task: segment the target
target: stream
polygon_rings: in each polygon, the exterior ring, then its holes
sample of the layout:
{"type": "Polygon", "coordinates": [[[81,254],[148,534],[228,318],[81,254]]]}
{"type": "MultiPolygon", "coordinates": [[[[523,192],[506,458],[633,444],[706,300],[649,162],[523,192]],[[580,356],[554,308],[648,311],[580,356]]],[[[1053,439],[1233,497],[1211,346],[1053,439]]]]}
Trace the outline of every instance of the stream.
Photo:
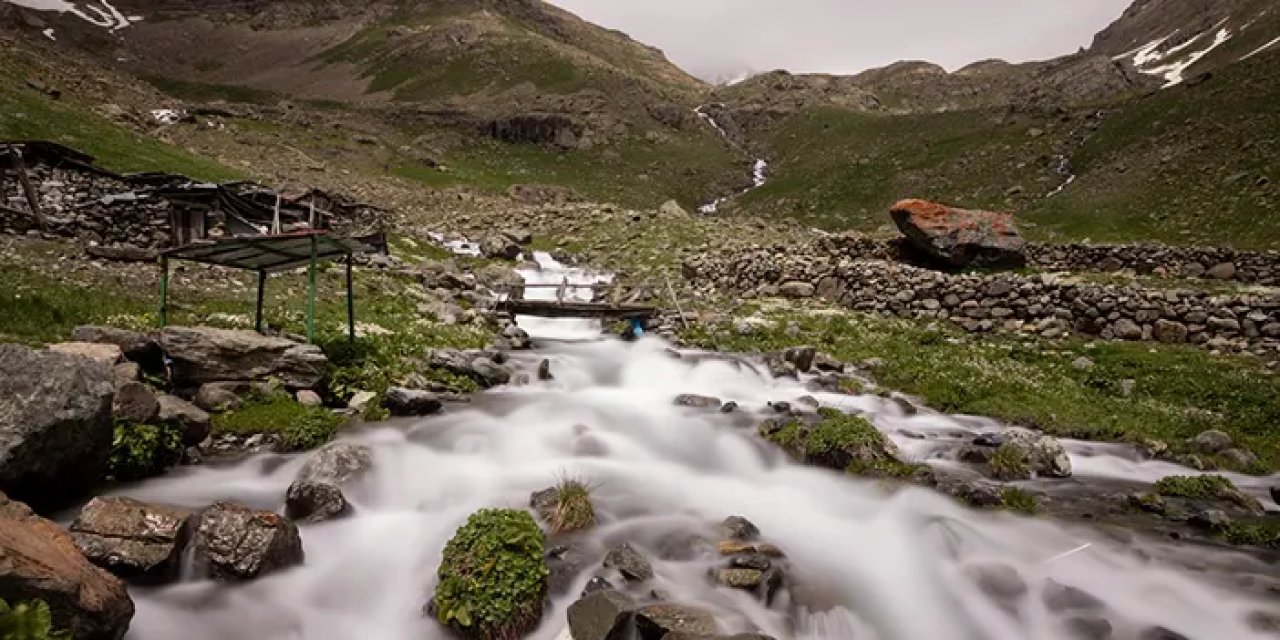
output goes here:
{"type": "MultiPolygon", "coordinates": [[[[700,206],[697,211],[704,214],[713,214],[718,212],[720,206],[731,199],[738,197],[764,186],[767,182],[767,173],[769,166],[768,162],[762,158],[757,158],[753,161],[751,174],[752,184],[734,194],[720,197],[700,206]]],[[[738,146],[731,139],[721,124],[711,115],[707,111],[706,106],[698,106],[695,111],[699,118],[713,128],[718,135],[732,146],[738,146]]]]}
{"type": "MultiPolygon", "coordinates": [[[[1002,427],[986,419],[907,410],[894,398],[813,393],[797,380],[771,379],[752,363],[688,351],[675,358],[661,339],[647,336],[630,343],[603,336],[597,321],[519,319],[539,348],[511,356],[525,368],[549,358],[555,380],[498,388],[434,417],[386,422],[343,435],[375,450],[374,471],[345,492],[355,507],[352,517],[301,527],[306,564],[240,586],[189,580],[163,588],[131,590],[138,606],[129,640],[445,640],[450,634],[423,615],[443,546],[471,512],[488,506],[526,508],[530,494],[570,475],[591,482],[600,524],[573,543],[589,559],[566,594],[554,596],[533,639],[566,639],[565,613],[610,547],[628,541],[652,560],[657,576],[651,586],[682,602],[714,609],[723,633],[757,630],[784,640],[1072,640],[1089,637],[1140,640],[1181,636],[1144,634],[1159,625],[1193,640],[1260,640],[1271,637],[1250,629],[1245,617],[1267,606],[1232,587],[1244,576],[1275,571],[1248,555],[1128,536],[1105,535],[1095,528],[965,509],[948,497],[917,487],[889,492],[878,483],[794,463],[754,434],[771,401],[795,401],[810,394],[826,405],[863,413],[915,459],[927,459],[939,439],[961,439],[1002,427]],[[711,585],[705,570],[715,562],[715,525],[729,515],[744,515],[789,556],[791,587],[769,608],[748,594],[711,585]],[[674,395],[701,393],[740,403],[738,411],[729,415],[673,405],[674,395]],[[1097,599],[1083,609],[1048,605],[1042,596],[1056,584],[1077,588],[1097,599]],[[974,575],[1015,570],[1024,585],[978,585],[974,575]],[[1080,636],[1081,628],[1110,625],[1112,635],[1080,636]],[[710,541],[711,548],[686,542],[693,536],[710,541]]],[[[282,511],[285,492],[306,456],[265,454],[232,465],[187,467],[118,492],[138,499],[199,508],[221,498],[282,511]]],[[[1122,447],[1070,442],[1067,447],[1081,476],[1118,481],[1159,478],[1167,469],[1128,457],[1122,447]]],[[[545,254],[534,255],[541,268],[521,272],[529,282],[593,283],[609,275],[564,267],[545,254]]],[[[528,295],[555,296],[548,288],[528,295]]]]}

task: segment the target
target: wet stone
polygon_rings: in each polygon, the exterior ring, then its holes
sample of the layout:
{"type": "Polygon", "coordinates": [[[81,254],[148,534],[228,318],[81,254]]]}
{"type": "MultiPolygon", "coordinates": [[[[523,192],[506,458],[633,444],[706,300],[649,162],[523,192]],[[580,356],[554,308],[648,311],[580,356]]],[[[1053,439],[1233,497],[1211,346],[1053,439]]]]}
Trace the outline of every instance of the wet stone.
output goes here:
{"type": "Polygon", "coordinates": [[[605,568],[616,569],[627,580],[633,582],[641,582],[654,578],[654,573],[652,567],[648,560],[628,543],[624,543],[609,551],[603,562],[605,568]]]}
{"type": "Polygon", "coordinates": [[[756,551],[756,547],[746,542],[734,540],[727,540],[717,543],[717,549],[720,554],[728,556],[745,553],[751,553],[756,551]]]}
{"type": "Polygon", "coordinates": [[[719,583],[733,588],[744,589],[753,589],[761,585],[764,581],[765,575],[763,571],[755,569],[739,568],[733,568],[729,569],[722,569],[716,572],[716,578],[719,583]]]}
{"type": "Polygon", "coordinates": [[[1110,621],[1102,618],[1071,618],[1064,622],[1067,631],[1071,638],[1078,640],[1111,640],[1113,632],[1113,627],[1110,621]]]}
{"type": "Polygon", "coordinates": [[[734,401],[730,401],[723,404],[719,409],[720,413],[728,414],[734,412],[738,407],[738,403],[734,401]]]}
{"type": "Polygon", "coordinates": [[[585,596],[568,607],[567,619],[570,632],[574,640],[626,640],[633,601],[627,596],[615,590],[600,590],[585,596]]]}
{"type": "Polygon", "coordinates": [[[730,561],[730,565],[735,568],[753,569],[761,571],[768,570],[772,565],[770,558],[762,553],[745,553],[733,557],[730,561]]]}
{"type": "Polygon", "coordinates": [[[727,538],[738,541],[750,541],[759,537],[760,531],[754,524],[745,518],[740,516],[730,516],[721,523],[721,529],[727,538]]]}
{"type": "Polygon", "coordinates": [[[1099,609],[1105,606],[1100,599],[1078,588],[1061,584],[1049,579],[1046,584],[1043,593],[1043,599],[1045,604],[1050,610],[1058,613],[1069,610],[1086,610],[1099,609]]]}
{"type": "Polygon", "coordinates": [[[680,406],[696,408],[713,409],[718,410],[722,408],[722,404],[719,399],[712,397],[693,394],[682,394],[675,397],[673,402],[676,406],[680,406]]]}
{"type": "Polygon", "coordinates": [[[598,576],[594,576],[588,580],[580,596],[585,597],[596,592],[615,589],[614,585],[604,578],[598,576]]]}
{"type": "Polygon", "coordinates": [[[998,563],[975,565],[966,568],[966,572],[979,588],[988,595],[999,600],[1012,600],[1021,598],[1028,593],[1028,586],[1015,568],[1009,565],[998,563]]]}
{"type": "Polygon", "coordinates": [[[174,508],[150,505],[124,497],[100,497],[92,500],[83,508],[69,530],[77,547],[90,561],[125,579],[141,583],[158,583],[177,579],[181,553],[190,535],[189,523],[191,512],[174,508]]]}
{"type": "Polygon", "coordinates": [[[685,605],[664,603],[645,606],[636,612],[636,629],[638,633],[638,640],[661,640],[670,633],[681,633],[708,636],[716,633],[715,619],[711,613],[702,609],[685,605]]]}
{"type": "Polygon", "coordinates": [[[218,580],[249,580],[271,572],[301,563],[303,559],[303,548],[297,527],[290,521],[274,513],[254,510],[234,503],[218,502],[200,514],[196,534],[196,562],[218,580]]]}
{"type": "Polygon", "coordinates": [[[1188,637],[1162,626],[1155,626],[1146,629],[1139,633],[1138,640],[1190,640],[1188,637]]]}

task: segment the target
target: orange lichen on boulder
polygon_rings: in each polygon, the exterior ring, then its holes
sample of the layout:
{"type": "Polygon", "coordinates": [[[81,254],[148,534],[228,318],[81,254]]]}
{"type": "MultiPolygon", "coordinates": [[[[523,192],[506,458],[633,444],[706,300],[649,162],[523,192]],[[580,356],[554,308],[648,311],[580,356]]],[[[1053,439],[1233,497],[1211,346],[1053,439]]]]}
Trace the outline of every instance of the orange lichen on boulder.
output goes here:
{"type": "Polygon", "coordinates": [[[921,199],[905,199],[891,206],[891,217],[912,246],[933,259],[951,266],[1021,266],[1025,264],[1025,242],[1017,231],[1012,215],[1008,213],[961,209],[921,199]]]}

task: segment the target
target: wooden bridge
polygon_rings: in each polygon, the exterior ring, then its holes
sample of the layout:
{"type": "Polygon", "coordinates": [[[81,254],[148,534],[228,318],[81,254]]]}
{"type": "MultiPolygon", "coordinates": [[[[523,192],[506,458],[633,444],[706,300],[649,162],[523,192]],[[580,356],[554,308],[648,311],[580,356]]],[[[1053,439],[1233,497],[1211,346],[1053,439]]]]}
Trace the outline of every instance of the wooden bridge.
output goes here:
{"type": "Polygon", "coordinates": [[[566,281],[559,284],[530,284],[514,285],[499,293],[505,294],[498,303],[496,310],[513,314],[555,318],[584,318],[645,319],[658,315],[662,309],[647,302],[653,302],[657,289],[642,285],[626,285],[611,283],[572,284],[566,281]],[[525,292],[538,289],[555,289],[556,295],[554,299],[526,299],[525,292]],[[590,300],[579,299],[578,293],[587,290],[591,292],[590,300]]]}

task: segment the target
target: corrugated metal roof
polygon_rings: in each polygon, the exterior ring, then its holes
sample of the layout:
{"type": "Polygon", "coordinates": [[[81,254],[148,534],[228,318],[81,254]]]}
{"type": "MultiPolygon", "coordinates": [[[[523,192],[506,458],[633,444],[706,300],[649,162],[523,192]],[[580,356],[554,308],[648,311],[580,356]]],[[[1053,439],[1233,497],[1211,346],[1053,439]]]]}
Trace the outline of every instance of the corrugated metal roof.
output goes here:
{"type": "Polygon", "coordinates": [[[356,253],[372,253],[376,251],[374,247],[353,238],[335,237],[324,231],[306,231],[275,235],[234,237],[216,240],[202,241],[163,251],[162,255],[169,258],[255,271],[279,272],[309,264],[312,241],[316,243],[316,260],[320,262],[356,253]]]}

